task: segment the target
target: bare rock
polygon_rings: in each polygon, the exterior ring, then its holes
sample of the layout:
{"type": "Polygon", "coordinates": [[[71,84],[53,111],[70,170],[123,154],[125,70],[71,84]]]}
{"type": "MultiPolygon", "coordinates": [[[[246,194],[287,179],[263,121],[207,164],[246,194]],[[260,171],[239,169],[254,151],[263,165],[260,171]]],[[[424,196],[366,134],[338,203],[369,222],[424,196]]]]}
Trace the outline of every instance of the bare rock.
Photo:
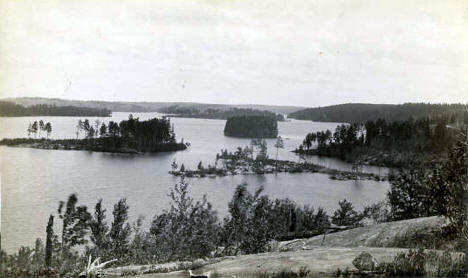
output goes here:
{"type": "Polygon", "coordinates": [[[360,271],[374,271],[379,263],[376,260],[370,253],[366,252],[363,252],[357,256],[352,262],[353,265],[360,271]]]}

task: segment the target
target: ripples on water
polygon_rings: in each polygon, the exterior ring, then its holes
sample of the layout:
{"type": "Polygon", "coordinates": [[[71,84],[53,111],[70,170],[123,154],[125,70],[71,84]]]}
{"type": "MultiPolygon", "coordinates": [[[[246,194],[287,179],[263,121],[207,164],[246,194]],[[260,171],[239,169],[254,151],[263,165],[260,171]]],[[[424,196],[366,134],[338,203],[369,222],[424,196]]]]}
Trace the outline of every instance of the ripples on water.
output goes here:
{"type": "MultiPolygon", "coordinates": [[[[225,120],[215,120],[180,118],[172,118],[177,138],[190,142],[189,150],[172,153],[164,153],[137,155],[98,153],[83,151],[66,151],[0,147],[0,162],[2,189],[2,248],[10,252],[16,251],[21,245],[32,246],[36,237],[44,237],[48,215],[55,213],[60,200],[66,200],[69,194],[77,192],[79,202],[87,205],[92,210],[97,200],[102,198],[107,211],[107,222],[111,221],[112,206],[122,197],[127,197],[130,208],[129,220],[133,221],[140,215],[145,216],[147,226],[154,215],[169,206],[168,193],[177,179],[168,174],[171,162],[175,159],[179,164],[184,163],[186,167],[195,168],[200,160],[206,165],[214,162],[216,154],[222,147],[232,151],[238,146],[249,145],[250,139],[230,138],[223,135],[225,120]]],[[[338,200],[345,198],[351,201],[357,208],[383,199],[388,188],[388,182],[362,181],[333,181],[323,174],[290,174],[282,173],[277,175],[251,176],[235,176],[211,178],[197,178],[189,179],[192,195],[198,199],[205,193],[221,217],[227,213],[227,205],[237,184],[247,182],[252,189],[264,184],[266,194],[272,197],[288,197],[300,204],[308,204],[315,207],[321,206],[332,212],[337,206],[338,200]]],[[[53,138],[74,138],[78,117],[14,117],[12,118],[0,118],[0,138],[27,137],[26,129],[29,122],[40,119],[53,124],[53,138]]],[[[306,133],[329,129],[334,130],[338,123],[327,123],[293,120],[289,122],[279,122],[279,133],[285,140],[285,149],[279,151],[279,158],[297,161],[298,157],[290,152],[300,144],[306,133]]],[[[351,165],[335,159],[312,157],[307,160],[328,167],[347,170],[351,169],[351,165]]],[[[128,118],[128,113],[114,113],[111,118],[89,118],[91,123],[96,119],[107,122],[111,120],[120,121],[128,118]]],[[[142,120],[162,115],[155,113],[133,113],[142,120]]],[[[267,139],[270,156],[275,157],[274,139],[267,139]]],[[[376,167],[365,167],[364,171],[384,173],[387,169],[376,167]]]]}

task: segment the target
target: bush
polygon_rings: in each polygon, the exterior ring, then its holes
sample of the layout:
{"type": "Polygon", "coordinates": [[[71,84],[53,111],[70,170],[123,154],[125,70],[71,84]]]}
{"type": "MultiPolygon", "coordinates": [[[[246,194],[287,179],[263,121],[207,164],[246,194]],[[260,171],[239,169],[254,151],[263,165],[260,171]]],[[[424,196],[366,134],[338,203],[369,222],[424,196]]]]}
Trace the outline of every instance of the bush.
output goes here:
{"type": "Polygon", "coordinates": [[[280,239],[286,237],[290,239],[299,236],[308,235],[312,236],[324,232],[329,225],[328,217],[323,209],[318,209],[316,214],[313,208],[305,206],[301,208],[297,206],[294,202],[288,199],[280,199],[270,200],[267,195],[262,195],[264,187],[260,187],[253,195],[248,191],[246,184],[242,184],[237,187],[232,199],[229,204],[229,215],[224,220],[222,236],[222,242],[226,247],[225,253],[230,254],[237,254],[241,253],[246,254],[264,252],[268,250],[268,242],[273,239],[280,239]]]}
{"type": "Polygon", "coordinates": [[[183,180],[178,184],[176,184],[170,195],[172,202],[170,210],[165,211],[161,214],[156,216],[153,221],[150,229],[150,233],[153,241],[154,251],[160,259],[165,261],[170,260],[182,260],[200,258],[210,256],[212,252],[216,249],[218,242],[219,225],[217,216],[211,205],[204,195],[201,201],[195,202],[188,194],[188,184],[183,180]]]}
{"type": "Polygon", "coordinates": [[[450,219],[452,225],[460,234],[467,222],[466,215],[468,192],[468,180],[466,162],[466,151],[467,147],[466,138],[465,134],[462,137],[449,152],[448,158],[440,162],[434,162],[429,165],[430,170],[426,170],[424,166],[417,166],[411,169],[405,170],[400,170],[389,177],[391,188],[388,194],[388,198],[391,209],[391,216],[393,220],[398,220],[421,217],[436,215],[443,215],[450,219]]]}
{"type": "Polygon", "coordinates": [[[434,251],[425,252],[423,248],[416,250],[411,250],[407,253],[400,253],[389,263],[382,263],[378,265],[377,270],[390,276],[405,277],[465,277],[467,272],[467,264],[466,255],[455,257],[449,252],[445,252],[441,254],[434,251]]]}

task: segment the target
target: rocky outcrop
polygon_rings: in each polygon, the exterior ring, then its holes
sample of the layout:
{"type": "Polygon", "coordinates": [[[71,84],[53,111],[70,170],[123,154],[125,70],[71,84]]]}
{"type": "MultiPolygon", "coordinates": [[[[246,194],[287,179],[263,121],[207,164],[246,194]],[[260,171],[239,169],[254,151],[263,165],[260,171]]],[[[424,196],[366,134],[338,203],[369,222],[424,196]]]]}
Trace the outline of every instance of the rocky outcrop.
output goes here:
{"type": "MultiPolygon", "coordinates": [[[[169,264],[134,267],[116,268],[107,270],[106,274],[113,276],[119,276],[123,274],[141,278],[175,278],[190,277],[187,269],[195,268],[194,273],[199,274],[210,273],[216,277],[227,277],[231,278],[252,276],[261,273],[272,273],[284,270],[298,271],[302,267],[307,267],[310,271],[311,277],[334,277],[338,269],[347,270],[352,273],[372,273],[379,264],[391,263],[397,255],[403,252],[409,252],[409,248],[397,248],[391,247],[400,242],[402,237],[410,237],[424,235],[433,236],[449,223],[443,217],[428,217],[408,220],[384,223],[366,227],[362,227],[326,235],[325,240],[323,235],[305,239],[280,242],[271,246],[274,252],[218,258],[214,261],[203,261],[203,263],[187,264],[169,264]]],[[[451,253],[452,258],[458,258],[465,255],[461,253],[451,253]]],[[[438,251],[441,255],[444,251],[438,251]]]]}
{"type": "MultiPolygon", "coordinates": [[[[302,239],[280,242],[277,251],[285,251],[306,250],[317,246],[356,247],[362,246],[371,247],[397,247],[401,246],[401,242],[419,238],[434,238],[443,228],[448,226],[448,221],[442,217],[435,216],[429,217],[382,223],[370,226],[361,227],[330,234],[317,236],[307,239],[302,239]]],[[[427,248],[433,248],[431,245],[427,248]]]]}

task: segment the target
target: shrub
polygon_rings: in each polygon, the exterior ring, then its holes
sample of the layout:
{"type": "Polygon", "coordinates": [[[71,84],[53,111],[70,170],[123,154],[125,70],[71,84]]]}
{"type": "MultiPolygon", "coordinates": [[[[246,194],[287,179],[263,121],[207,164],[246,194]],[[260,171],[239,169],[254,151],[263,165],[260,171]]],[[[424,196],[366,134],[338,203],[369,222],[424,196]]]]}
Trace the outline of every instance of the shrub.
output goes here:
{"type": "Polygon", "coordinates": [[[181,260],[199,258],[209,256],[216,249],[218,242],[219,225],[217,216],[211,205],[204,195],[201,201],[195,202],[193,198],[189,196],[188,185],[183,179],[180,183],[176,184],[174,188],[169,195],[172,201],[171,208],[156,216],[153,221],[150,229],[150,233],[153,240],[154,252],[158,255],[161,260],[181,260]]]}

